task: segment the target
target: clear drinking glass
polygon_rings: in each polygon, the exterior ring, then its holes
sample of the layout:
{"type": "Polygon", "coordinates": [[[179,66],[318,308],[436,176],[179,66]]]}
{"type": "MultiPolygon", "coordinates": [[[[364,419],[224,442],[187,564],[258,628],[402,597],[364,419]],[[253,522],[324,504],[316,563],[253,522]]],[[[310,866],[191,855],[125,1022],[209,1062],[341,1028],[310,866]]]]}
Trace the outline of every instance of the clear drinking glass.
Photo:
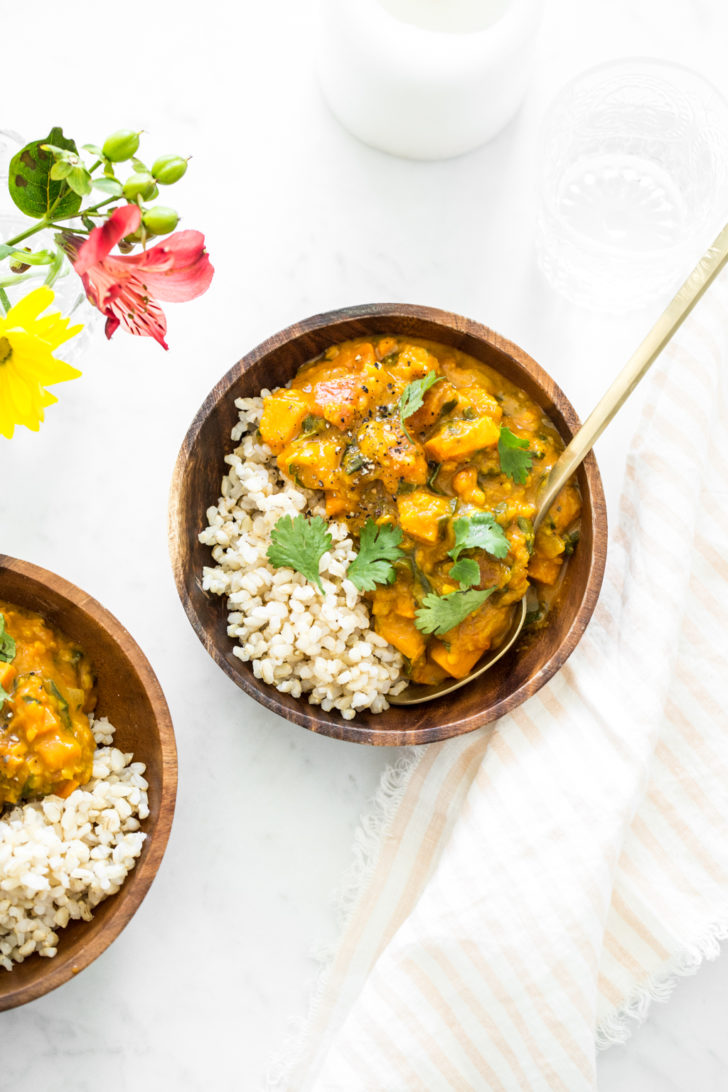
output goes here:
{"type": "Polygon", "coordinates": [[[704,77],[679,65],[648,59],[630,59],[606,63],[577,76],[559,92],[545,119],[540,170],[540,209],[537,233],[538,262],[552,284],[567,297],[584,306],[614,312],[636,310],[673,288],[693,265],[710,237],[728,218],[728,103],[704,77]]]}

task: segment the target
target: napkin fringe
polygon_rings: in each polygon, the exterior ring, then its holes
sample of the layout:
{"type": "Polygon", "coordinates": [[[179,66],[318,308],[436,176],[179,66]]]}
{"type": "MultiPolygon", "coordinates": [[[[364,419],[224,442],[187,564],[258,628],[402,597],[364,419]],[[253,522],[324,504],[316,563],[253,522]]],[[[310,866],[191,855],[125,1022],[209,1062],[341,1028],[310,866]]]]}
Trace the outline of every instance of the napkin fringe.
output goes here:
{"type": "Polygon", "coordinates": [[[601,1051],[617,1044],[625,1043],[633,1033],[647,1018],[652,1002],[667,1002],[681,978],[694,975],[705,960],[714,961],[720,954],[720,943],[728,938],[728,906],[718,918],[699,939],[679,950],[663,968],[652,975],[646,981],[635,986],[622,1005],[600,1023],[596,1031],[596,1049],[601,1051]]]}
{"type": "Polygon", "coordinates": [[[290,1086],[290,1080],[303,1058],[313,1025],[321,1009],[336,953],[362,893],[373,876],[382,846],[406,791],[412,774],[424,755],[423,747],[410,747],[393,763],[385,768],[375,795],[369,803],[369,810],[361,819],[354,836],[352,860],[332,901],[337,920],[335,935],[330,941],[316,946],[312,954],[319,967],[313,973],[306,1016],[296,1023],[286,1038],[277,1057],[269,1068],[265,1085],[267,1092],[281,1092],[290,1086]]]}

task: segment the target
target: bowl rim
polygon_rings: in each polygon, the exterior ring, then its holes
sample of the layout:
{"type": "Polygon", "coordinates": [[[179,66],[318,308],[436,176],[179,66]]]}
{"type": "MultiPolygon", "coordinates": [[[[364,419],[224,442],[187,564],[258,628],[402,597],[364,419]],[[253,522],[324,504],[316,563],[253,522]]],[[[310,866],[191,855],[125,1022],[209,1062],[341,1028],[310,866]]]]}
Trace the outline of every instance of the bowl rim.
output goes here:
{"type": "Polygon", "coordinates": [[[178,537],[186,463],[211,412],[245,373],[269,354],[307,334],[316,333],[338,323],[372,318],[421,319],[459,335],[470,336],[513,358],[529,374],[541,391],[547,390],[572,435],[582,424],[570,402],[555,380],[521,347],[479,322],[454,313],[423,305],[396,303],[374,303],[341,308],[316,314],[288,326],[264,340],[233,364],[212,388],[195,415],[183,439],[171,477],[168,513],[168,546],[178,596],[195,633],[210,656],[241,690],[278,715],[314,732],[350,742],[388,746],[406,746],[437,742],[474,731],[510,712],[538,690],[563,666],[583,635],[597,603],[605,570],[607,539],[607,512],[602,482],[593,450],[581,464],[589,486],[595,542],[603,542],[602,549],[592,549],[587,579],[580,604],[566,635],[534,677],[512,692],[497,699],[485,714],[472,714],[452,723],[453,730],[444,735],[440,727],[402,729],[388,728],[377,732],[370,726],[338,718],[330,723],[319,706],[311,706],[301,698],[293,710],[279,701],[278,691],[242,671],[243,662],[227,660],[209,636],[187,592],[185,573],[178,537]]]}
{"type": "MultiPolygon", "coordinates": [[[[0,994],[0,1011],[9,1010],[45,995],[75,976],[99,957],[122,932],[144,899],[156,875],[166,849],[174,816],[178,778],[177,750],[172,720],[164,693],[149,660],[126,628],[94,598],[66,579],[49,570],[6,554],[0,554],[0,572],[11,571],[48,588],[87,615],[107,632],[131,662],[139,676],[152,708],[158,729],[162,759],[160,768],[161,778],[158,818],[153,830],[149,832],[148,850],[142,862],[137,862],[125,881],[135,879],[126,895],[111,911],[98,932],[78,949],[65,955],[61,952],[46,961],[48,970],[37,980],[0,994]]],[[[124,885],[109,899],[115,899],[124,893],[124,885]]],[[[12,975],[13,971],[0,971],[0,975],[12,975]]]]}

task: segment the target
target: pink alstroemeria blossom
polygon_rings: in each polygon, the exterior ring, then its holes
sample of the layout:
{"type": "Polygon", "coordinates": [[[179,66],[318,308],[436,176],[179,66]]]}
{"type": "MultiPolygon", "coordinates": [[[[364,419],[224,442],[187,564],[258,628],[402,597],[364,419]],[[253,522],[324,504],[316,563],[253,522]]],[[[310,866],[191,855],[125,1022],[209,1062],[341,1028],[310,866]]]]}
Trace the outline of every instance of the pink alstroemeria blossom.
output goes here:
{"type": "Polygon", "coordinates": [[[204,293],[210,284],[214,271],[206,251],[204,237],[199,231],[187,230],[174,233],[159,244],[138,254],[126,256],[109,254],[121,239],[137,230],[141,221],[141,212],[137,205],[129,204],[115,210],[103,225],[92,230],[87,240],[65,232],[63,245],[83,283],[88,298],[106,317],[105,334],[109,339],[120,325],[132,334],[154,337],[165,349],[166,318],[157,300],[179,302],[190,300],[204,293]]]}

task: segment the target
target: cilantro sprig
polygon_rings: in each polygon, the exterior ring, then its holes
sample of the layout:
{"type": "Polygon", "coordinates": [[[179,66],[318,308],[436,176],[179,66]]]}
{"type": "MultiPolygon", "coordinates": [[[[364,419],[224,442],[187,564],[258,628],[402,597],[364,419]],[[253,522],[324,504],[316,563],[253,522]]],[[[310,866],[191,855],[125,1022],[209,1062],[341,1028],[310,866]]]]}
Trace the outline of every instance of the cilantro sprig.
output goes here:
{"type": "Polygon", "coordinates": [[[444,377],[433,371],[426,374],[423,378],[415,380],[409,383],[402,393],[399,404],[400,421],[403,429],[410,442],[414,442],[405,424],[406,419],[415,413],[423,404],[425,394],[434,384],[444,377]]]}
{"type": "Polygon", "coordinates": [[[529,442],[516,436],[508,427],[501,427],[498,448],[501,470],[505,474],[518,484],[524,484],[533,462],[533,456],[529,449],[529,442]]]}
{"type": "Polygon", "coordinates": [[[319,564],[322,557],[332,546],[332,538],[325,521],[321,516],[308,517],[300,514],[293,518],[289,515],[279,517],[271,533],[271,543],[267,551],[268,560],[275,567],[289,567],[300,573],[323,592],[323,588],[319,572],[319,564]]]}
{"type": "Polygon", "coordinates": [[[504,558],[509,553],[510,545],[503,529],[490,512],[478,512],[471,516],[458,518],[452,524],[455,537],[455,542],[448,555],[457,561],[460,555],[464,550],[474,548],[481,548],[498,559],[504,558]]]}
{"type": "Polygon", "coordinates": [[[458,591],[442,596],[432,593],[424,597],[422,605],[415,613],[415,625],[421,632],[438,636],[442,636],[461,623],[465,618],[476,610],[496,591],[495,586],[487,589],[458,591]]]}
{"type": "Polygon", "coordinates": [[[481,579],[481,574],[479,565],[474,559],[462,558],[452,565],[449,571],[449,576],[458,582],[463,590],[470,588],[479,583],[481,579]]]}
{"type": "Polygon", "coordinates": [[[349,566],[346,577],[353,582],[359,591],[373,591],[376,584],[387,584],[393,582],[395,574],[393,563],[402,557],[403,553],[399,546],[403,536],[402,529],[388,524],[378,525],[369,517],[361,533],[358,555],[349,566]]]}
{"type": "Polygon", "coordinates": [[[5,662],[10,662],[14,659],[16,652],[16,644],[14,638],[5,630],[5,620],[3,614],[0,613],[0,661],[5,662]]]}

